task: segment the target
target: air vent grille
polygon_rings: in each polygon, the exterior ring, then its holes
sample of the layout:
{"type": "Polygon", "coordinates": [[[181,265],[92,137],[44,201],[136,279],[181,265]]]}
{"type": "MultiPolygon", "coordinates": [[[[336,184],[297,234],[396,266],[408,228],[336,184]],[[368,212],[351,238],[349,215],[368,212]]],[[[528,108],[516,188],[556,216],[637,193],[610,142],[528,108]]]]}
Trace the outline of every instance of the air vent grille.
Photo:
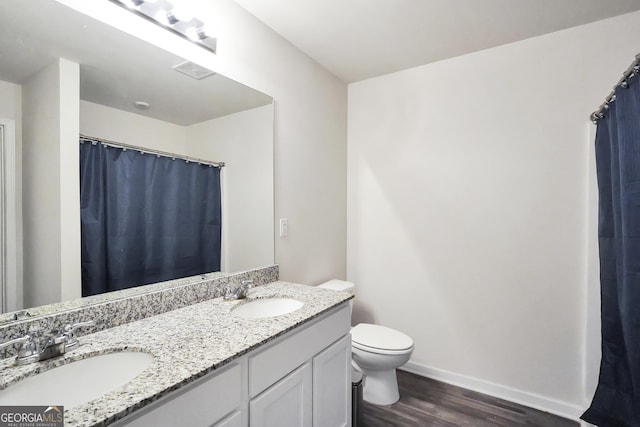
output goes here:
{"type": "Polygon", "coordinates": [[[177,71],[195,79],[200,80],[216,74],[215,72],[199,65],[190,61],[187,61],[172,67],[177,71]]]}

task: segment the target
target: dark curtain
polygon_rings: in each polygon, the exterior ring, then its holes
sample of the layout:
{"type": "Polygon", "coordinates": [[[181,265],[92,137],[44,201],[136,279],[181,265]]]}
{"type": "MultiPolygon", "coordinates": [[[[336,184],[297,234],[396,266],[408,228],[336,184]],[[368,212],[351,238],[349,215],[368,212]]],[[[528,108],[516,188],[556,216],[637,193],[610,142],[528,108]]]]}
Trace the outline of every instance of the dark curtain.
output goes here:
{"type": "Polygon", "coordinates": [[[80,154],[81,243],[82,295],[87,296],[187,276],[220,270],[221,224],[220,169],[206,165],[106,146],[81,139],[80,154]]]}
{"type": "Polygon", "coordinates": [[[640,83],[636,77],[630,79],[628,88],[616,88],[616,98],[604,117],[598,121],[596,140],[596,161],[599,192],[599,236],[602,325],[602,356],[598,386],[590,408],[582,416],[583,420],[602,427],[640,427],[640,83]]]}

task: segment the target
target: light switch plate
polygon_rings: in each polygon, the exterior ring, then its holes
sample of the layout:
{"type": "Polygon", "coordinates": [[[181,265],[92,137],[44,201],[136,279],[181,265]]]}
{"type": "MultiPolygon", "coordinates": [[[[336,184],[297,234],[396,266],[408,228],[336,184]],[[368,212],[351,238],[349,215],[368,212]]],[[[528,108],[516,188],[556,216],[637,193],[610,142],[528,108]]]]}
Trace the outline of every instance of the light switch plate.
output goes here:
{"type": "Polygon", "coordinates": [[[280,219],[279,236],[282,237],[286,237],[288,234],[288,219],[284,218],[282,218],[280,219]]]}

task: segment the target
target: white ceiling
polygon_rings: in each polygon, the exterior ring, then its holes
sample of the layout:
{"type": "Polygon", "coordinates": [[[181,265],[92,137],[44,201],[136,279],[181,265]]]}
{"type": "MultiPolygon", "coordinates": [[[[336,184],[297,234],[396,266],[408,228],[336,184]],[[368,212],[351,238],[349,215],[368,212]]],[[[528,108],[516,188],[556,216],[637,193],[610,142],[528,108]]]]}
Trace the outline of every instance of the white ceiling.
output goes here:
{"type": "Polygon", "coordinates": [[[184,59],[93,19],[52,0],[0,0],[0,80],[21,84],[57,58],[61,57],[80,63],[80,96],[83,100],[185,126],[271,103],[271,97],[218,74],[198,81],[174,71],[173,67],[184,62],[184,59]],[[144,101],[151,104],[151,108],[142,112],[134,107],[134,101],[144,101]]]}
{"type": "Polygon", "coordinates": [[[243,7],[345,82],[352,82],[441,60],[626,13],[640,9],[640,0],[268,0],[235,0],[243,7]]]}

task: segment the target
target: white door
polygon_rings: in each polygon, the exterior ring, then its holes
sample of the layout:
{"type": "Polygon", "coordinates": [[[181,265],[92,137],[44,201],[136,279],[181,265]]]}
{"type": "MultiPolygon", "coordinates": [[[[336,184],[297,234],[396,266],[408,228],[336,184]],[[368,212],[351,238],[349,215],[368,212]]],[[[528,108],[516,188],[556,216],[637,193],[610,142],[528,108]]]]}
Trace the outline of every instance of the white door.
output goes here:
{"type": "Polygon", "coordinates": [[[260,394],[250,402],[250,427],[312,427],[312,369],[310,364],[306,363],[283,379],[260,394]]]}
{"type": "Polygon", "coordinates": [[[313,404],[313,427],[338,427],[351,426],[351,335],[347,334],[313,358],[314,399],[313,404]]]}

